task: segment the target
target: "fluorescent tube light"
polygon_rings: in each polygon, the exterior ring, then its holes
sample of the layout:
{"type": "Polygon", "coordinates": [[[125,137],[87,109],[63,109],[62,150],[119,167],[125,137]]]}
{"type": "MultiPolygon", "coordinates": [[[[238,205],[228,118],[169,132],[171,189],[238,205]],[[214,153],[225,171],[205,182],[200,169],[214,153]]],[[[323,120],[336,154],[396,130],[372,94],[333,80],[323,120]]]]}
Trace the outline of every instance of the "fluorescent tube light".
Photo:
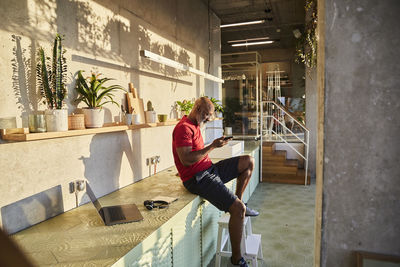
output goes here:
{"type": "Polygon", "coordinates": [[[196,69],[191,67],[175,61],[159,55],[151,52],[147,50],[141,50],[140,53],[141,56],[158,63],[164,64],[164,65],[172,67],[176,69],[184,71],[188,71],[203,77],[210,80],[221,83],[224,83],[224,80],[215,76],[209,74],[196,69]]]}
{"type": "Polygon", "coordinates": [[[264,23],[266,21],[264,20],[255,20],[257,21],[252,21],[237,23],[228,24],[220,25],[220,28],[230,27],[241,26],[247,25],[256,24],[264,23]]]}
{"type": "Polygon", "coordinates": [[[254,42],[246,43],[248,42],[244,43],[241,43],[231,44],[232,47],[247,46],[255,45],[268,44],[275,42],[271,40],[267,41],[254,42]]]}
{"type": "Polygon", "coordinates": [[[226,42],[229,43],[238,43],[243,42],[254,41],[267,40],[271,38],[268,37],[262,37],[258,38],[253,38],[241,40],[233,40],[226,42]]]}

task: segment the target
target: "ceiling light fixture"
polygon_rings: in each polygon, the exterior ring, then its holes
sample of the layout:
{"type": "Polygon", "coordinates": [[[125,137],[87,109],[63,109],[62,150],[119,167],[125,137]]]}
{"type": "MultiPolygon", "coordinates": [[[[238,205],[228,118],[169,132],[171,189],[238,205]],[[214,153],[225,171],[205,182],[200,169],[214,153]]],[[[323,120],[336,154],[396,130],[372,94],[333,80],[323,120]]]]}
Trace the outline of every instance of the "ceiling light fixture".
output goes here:
{"type": "Polygon", "coordinates": [[[232,47],[248,46],[254,45],[269,44],[273,43],[275,41],[270,40],[268,41],[253,42],[247,43],[248,42],[243,43],[239,43],[231,44],[232,47]]]}
{"type": "Polygon", "coordinates": [[[229,41],[226,43],[236,43],[241,42],[256,41],[267,40],[271,38],[268,37],[262,37],[258,38],[253,38],[241,40],[235,40],[229,41]]]}
{"type": "Polygon", "coordinates": [[[231,27],[240,26],[256,24],[264,23],[266,21],[264,20],[255,20],[257,21],[252,21],[237,23],[228,24],[220,25],[220,28],[231,27]]]}

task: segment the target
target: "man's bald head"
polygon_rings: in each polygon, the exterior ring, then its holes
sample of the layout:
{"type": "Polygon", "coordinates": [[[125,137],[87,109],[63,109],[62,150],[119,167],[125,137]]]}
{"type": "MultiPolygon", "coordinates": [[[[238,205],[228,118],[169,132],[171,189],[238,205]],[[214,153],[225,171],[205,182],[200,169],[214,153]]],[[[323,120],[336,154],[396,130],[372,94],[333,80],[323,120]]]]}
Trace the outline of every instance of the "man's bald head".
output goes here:
{"type": "Polygon", "coordinates": [[[210,99],[206,97],[201,97],[196,100],[194,105],[193,110],[206,111],[214,111],[214,106],[210,99]]]}
{"type": "Polygon", "coordinates": [[[210,99],[206,97],[200,97],[200,98],[196,100],[193,108],[190,114],[189,115],[189,119],[196,123],[196,124],[201,125],[209,121],[214,113],[214,106],[210,99]]]}

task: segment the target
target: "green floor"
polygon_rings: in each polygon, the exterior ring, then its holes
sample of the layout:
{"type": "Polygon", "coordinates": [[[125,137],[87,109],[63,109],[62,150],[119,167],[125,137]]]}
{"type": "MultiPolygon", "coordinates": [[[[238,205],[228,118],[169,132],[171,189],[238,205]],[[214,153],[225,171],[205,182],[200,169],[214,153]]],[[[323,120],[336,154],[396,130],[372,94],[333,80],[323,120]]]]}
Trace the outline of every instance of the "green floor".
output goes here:
{"type": "MultiPolygon", "coordinates": [[[[253,233],[262,234],[262,245],[264,260],[258,262],[258,266],[277,267],[309,267],[313,266],[314,229],[315,183],[309,186],[260,183],[248,203],[249,206],[259,211],[261,215],[252,218],[252,225],[253,233]]],[[[226,259],[221,266],[231,266],[226,264],[226,259]]],[[[208,266],[215,266],[213,262],[208,266]]]]}

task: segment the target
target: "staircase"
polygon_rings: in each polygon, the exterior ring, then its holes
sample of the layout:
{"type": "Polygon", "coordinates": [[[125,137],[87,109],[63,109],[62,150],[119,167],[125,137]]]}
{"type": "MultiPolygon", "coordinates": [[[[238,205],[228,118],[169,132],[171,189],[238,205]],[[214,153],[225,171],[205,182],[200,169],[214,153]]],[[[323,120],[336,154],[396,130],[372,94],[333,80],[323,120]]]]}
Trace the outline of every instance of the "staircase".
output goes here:
{"type": "MultiPolygon", "coordinates": [[[[286,159],[286,150],[275,150],[275,142],[264,142],[262,149],[262,181],[265,182],[277,183],[294,184],[299,184],[304,185],[305,177],[305,170],[299,168],[299,163],[297,159],[286,159]]],[[[310,185],[310,177],[311,176],[307,175],[307,184],[310,185]]]]}

